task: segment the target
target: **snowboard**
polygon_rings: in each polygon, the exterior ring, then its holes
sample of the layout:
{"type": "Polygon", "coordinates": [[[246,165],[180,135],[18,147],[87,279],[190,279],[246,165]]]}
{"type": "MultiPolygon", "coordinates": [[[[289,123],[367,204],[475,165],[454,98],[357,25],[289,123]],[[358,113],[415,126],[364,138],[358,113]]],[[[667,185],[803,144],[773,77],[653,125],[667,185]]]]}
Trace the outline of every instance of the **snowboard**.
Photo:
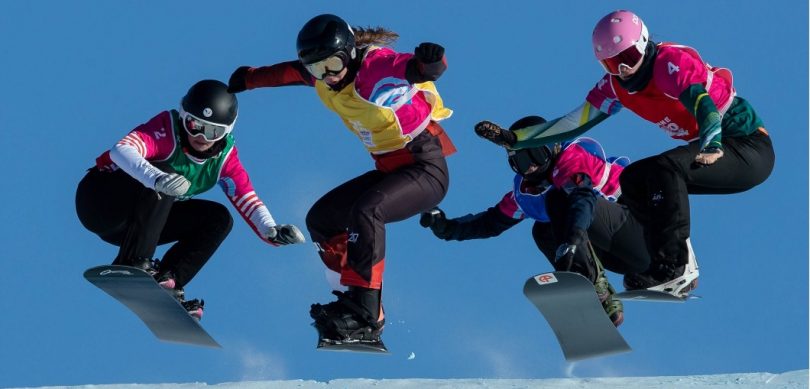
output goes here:
{"type": "Polygon", "coordinates": [[[316,323],[312,323],[312,326],[318,331],[318,337],[317,350],[324,351],[334,351],[355,352],[381,354],[389,354],[388,350],[382,341],[348,340],[331,339],[327,337],[325,337],[324,332],[316,323]]]}
{"type": "Polygon", "coordinates": [[[624,301],[635,301],[658,302],[683,303],[687,300],[700,298],[700,296],[690,294],[685,296],[679,297],[673,295],[665,292],[646,290],[633,290],[631,291],[624,291],[616,294],[616,297],[624,301]]]}
{"type": "Polygon", "coordinates": [[[605,312],[596,294],[593,284],[586,278],[578,273],[568,272],[555,272],[536,275],[525,282],[523,292],[544,317],[556,336],[565,358],[569,362],[631,351],[631,349],[605,312]]]}
{"type": "Polygon", "coordinates": [[[197,319],[191,316],[179,302],[157,283],[153,277],[143,270],[127,266],[111,265],[105,265],[88,269],[84,273],[84,277],[91,283],[123,304],[140,318],[157,338],[163,341],[217,348],[221,347],[203,328],[197,319]]]}

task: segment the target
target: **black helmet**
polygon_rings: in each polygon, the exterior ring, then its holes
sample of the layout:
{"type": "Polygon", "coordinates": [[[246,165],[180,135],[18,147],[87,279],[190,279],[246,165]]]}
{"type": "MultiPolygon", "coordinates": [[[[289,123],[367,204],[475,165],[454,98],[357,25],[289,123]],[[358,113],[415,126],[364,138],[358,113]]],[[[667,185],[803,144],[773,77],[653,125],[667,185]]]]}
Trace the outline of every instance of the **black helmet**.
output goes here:
{"type": "Polygon", "coordinates": [[[210,122],[223,125],[231,125],[235,122],[238,112],[238,104],[236,95],[228,92],[226,84],[216,80],[202,80],[193,85],[182,99],[181,106],[184,111],[200,119],[210,122]]]}
{"type": "Polygon", "coordinates": [[[212,141],[220,139],[232,131],[238,112],[238,103],[235,95],[227,91],[227,85],[217,80],[202,80],[192,86],[181,100],[181,117],[187,132],[194,136],[203,136],[208,140],[212,141]]]}
{"type": "Polygon", "coordinates": [[[346,61],[355,57],[355,40],[354,33],[348,23],[338,16],[330,14],[323,14],[315,17],[310,20],[303,26],[298,35],[297,40],[297,50],[298,56],[303,64],[309,64],[321,61],[337,53],[345,53],[346,61]]]}
{"type": "MultiPolygon", "coordinates": [[[[554,154],[548,146],[544,145],[539,147],[514,150],[507,150],[509,164],[512,170],[524,177],[533,181],[539,181],[546,177],[548,170],[551,166],[554,154]],[[526,172],[535,165],[537,167],[528,174],[526,172]]],[[[545,123],[545,119],[539,116],[528,116],[520,119],[511,125],[509,129],[513,131],[518,129],[545,123]]]]}

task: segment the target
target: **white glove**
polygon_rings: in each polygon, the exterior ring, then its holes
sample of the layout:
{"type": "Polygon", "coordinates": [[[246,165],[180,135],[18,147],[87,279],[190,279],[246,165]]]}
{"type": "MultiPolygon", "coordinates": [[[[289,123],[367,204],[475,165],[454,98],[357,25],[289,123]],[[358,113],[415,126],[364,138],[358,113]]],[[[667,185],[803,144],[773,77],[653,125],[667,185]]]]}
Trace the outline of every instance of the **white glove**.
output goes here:
{"type": "Polygon", "coordinates": [[[155,183],[155,190],[166,195],[176,197],[181,196],[186,194],[190,188],[191,184],[186,178],[179,174],[175,173],[166,173],[158,178],[155,183]]]}
{"type": "Polygon", "coordinates": [[[296,226],[289,224],[284,225],[277,225],[270,228],[265,236],[268,241],[275,245],[285,245],[305,242],[305,238],[301,231],[296,226]]]}

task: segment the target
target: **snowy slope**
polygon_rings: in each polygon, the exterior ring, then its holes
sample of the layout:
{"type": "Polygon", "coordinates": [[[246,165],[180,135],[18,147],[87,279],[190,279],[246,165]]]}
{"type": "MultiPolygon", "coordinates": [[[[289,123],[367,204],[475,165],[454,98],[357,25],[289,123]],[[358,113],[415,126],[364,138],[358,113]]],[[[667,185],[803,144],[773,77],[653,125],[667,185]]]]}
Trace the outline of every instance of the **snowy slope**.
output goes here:
{"type": "Polygon", "coordinates": [[[366,379],[338,379],[326,382],[305,380],[265,381],[224,383],[212,385],[201,383],[167,384],[133,384],[91,385],[63,387],[50,386],[41,388],[132,389],[187,389],[204,388],[227,389],[322,389],[341,388],[364,389],[385,389],[438,388],[442,389],[469,388],[511,389],[528,388],[581,388],[586,389],[619,388],[642,389],[665,388],[669,389],[728,388],[748,389],[769,388],[808,388],[808,370],[799,370],[779,374],[765,373],[751,373],[687,376],[655,377],[541,379],[387,379],[380,380],[366,379]]]}

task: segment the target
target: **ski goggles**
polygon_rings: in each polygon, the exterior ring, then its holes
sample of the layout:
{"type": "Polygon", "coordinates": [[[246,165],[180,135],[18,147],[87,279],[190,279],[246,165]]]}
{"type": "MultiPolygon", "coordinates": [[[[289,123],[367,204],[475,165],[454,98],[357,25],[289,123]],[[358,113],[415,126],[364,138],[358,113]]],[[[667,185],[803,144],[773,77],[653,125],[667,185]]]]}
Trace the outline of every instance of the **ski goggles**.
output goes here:
{"type": "Polygon", "coordinates": [[[612,57],[605,59],[599,61],[608,73],[614,75],[621,75],[620,71],[622,66],[630,69],[637,65],[644,57],[644,53],[635,44],[634,46],[629,47],[616,55],[612,57]]]}
{"type": "Polygon", "coordinates": [[[189,113],[181,110],[180,115],[185,129],[188,134],[194,137],[203,137],[206,141],[213,142],[219,140],[232,131],[233,125],[223,125],[210,122],[200,119],[189,113]]]}
{"type": "Polygon", "coordinates": [[[310,74],[317,79],[321,80],[327,76],[336,76],[345,69],[348,64],[348,58],[345,53],[339,52],[323,60],[309,64],[304,64],[305,67],[310,74]]]}
{"type": "Polygon", "coordinates": [[[529,174],[530,170],[535,167],[533,171],[545,172],[549,168],[551,161],[551,152],[547,147],[543,146],[543,147],[527,149],[513,150],[508,151],[508,158],[509,164],[513,171],[520,175],[529,174]]]}

